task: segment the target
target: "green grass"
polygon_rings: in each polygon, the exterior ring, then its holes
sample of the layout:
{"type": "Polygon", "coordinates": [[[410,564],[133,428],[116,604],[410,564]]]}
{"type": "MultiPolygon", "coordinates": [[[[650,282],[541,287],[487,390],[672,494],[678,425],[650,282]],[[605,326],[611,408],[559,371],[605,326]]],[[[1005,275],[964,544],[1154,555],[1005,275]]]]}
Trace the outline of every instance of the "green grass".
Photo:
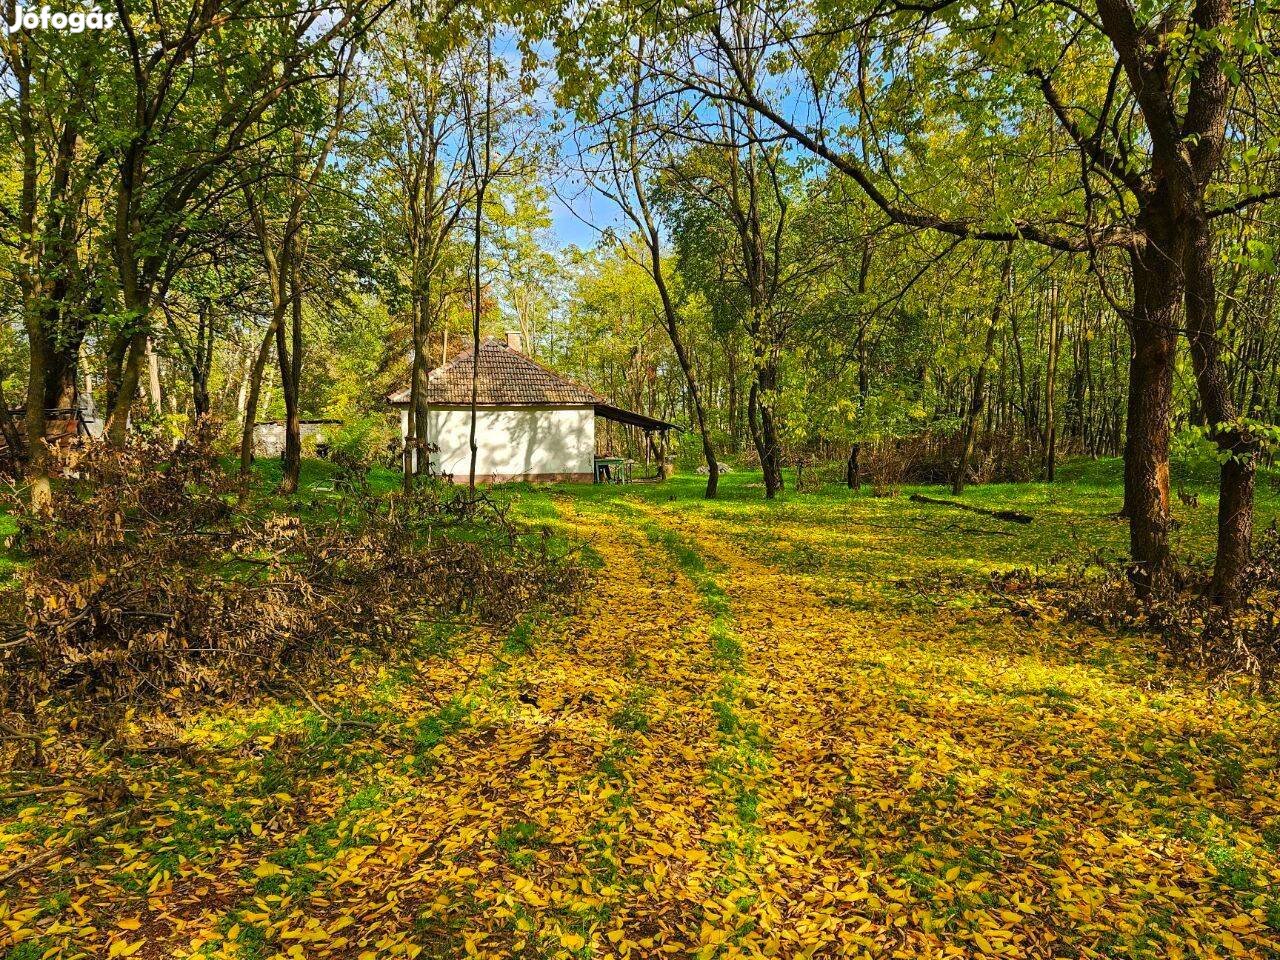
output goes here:
{"type": "Polygon", "coordinates": [[[643,687],[637,687],[630,691],[619,709],[614,712],[610,719],[612,724],[618,729],[631,732],[644,733],[650,731],[651,721],[646,709],[651,693],[643,687]]]}
{"type": "MultiPolygon", "coordinates": [[[[801,574],[841,574],[859,581],[885,583],[901,578],[980,576],[1021,568],[1068,574],[1092,557],[1121,562],[1128,554],[1128,524],[1118,515],[1123,501],[1123,466],[1119,458],[1081,459],[1061,463],[1056,482],[974,485],[956,498],[940,486],[905,486],[892,496],[876,497],[868,484],[857,492],[835,482],[800,493],[794,491],[794,472],[786,472],[787,489],[773,501],[766,500],[758,471],[737,471],[721,476],[717,500],[704,500],[705,477],[682,473],[663,484],[530,486],[522,484],[500,489],[500,495],[518,497],[523,512],[534,516],[554,496],[569,496],[591,507],[613,509],[635,522],[635,506],[657,507],[714,520],[756,556],[766,556],[801,574]],[[1026,527],[950,507],[910,503],[910,493],[952,499],[989,509],[1016,509],[1033,515],[1033,522],[1026,527]]],[[[1178,560],[1203,566],[1212,559],[1216,529],[1216,486],[1211,471],[1173,463],[1172,487],[1199,496],[1195,508],[1174,498],[1172,545],[1178,560]]],[[[1280,515],[1280,471],[1263,471],[1257,484],[1256,529],[1263,529],[1280,515]]],[[[685,572],[699,581],[698,558],[685,556],[688,548],[667,530],[647,531],[664,544],[685,572]]]]}
{"type": "Polygon", "coordinates": [[[422,767],[428,767],[435,762],[434,751],[449,735],[466,725],[471,712],[470,707],[461,701],[455,699],[447,702],[436,712],[425,717],[418,725],[413,737],[417,763],[422,767]]]}
{"type": "MultiPolygon", "coordinates": [[[[575,543],[565,530],[553,498],[568,495],[587,504],[625,509],[629,503],[686,509],[723,522],[746,539],[761,537],[790,568],[806,573],[840,572],[885,580],[922,574],[973,574],[1024,567],[1062,571],[1093,555],[1121,560],[1127,553],[1128,527],[1117,515],[1122,502],[1122,462],[1117,458],[1069,460],[1060,465],[1056,483],[971,485],[957,500],[990,509],[1011,508],[1031,513],[1035,520],[1027,529],[967,512],[910,503],[910,493],[950,497],[943,487],[907,486],[891,497],[874,497],[869,486],[854,492],[835,482],[801,493],[794,492],[794,471],[786,471],[787,488],[775,501],[765,501],[758,471],[744,470],[722,475],[717,500],[704,500],[705,477],[692,473],[679,474],[666,483],[622,485],[537,485],[514,482],[488,491],[493,500],[510,505],[512,518],[545,537],[553,554],[577,551],[588,566],[599,567],[599,558],[589,546],[575,543]],[[841,540],[822,549],[787,535],[787,527],[818,522],[841,540]],[[841,571],[829,569],[838,553],[841,571]]],[[[253,465],[250,508],[254,514],[291,513],[306,521],[323,522],[342,518],[342,497],[333,489],[337,469],[326,460],[303,460],[299,495],[290,499],[275,492],[282,474],[279,458],[259,458],[253,465]]],[[[1200,497],[1197,508],[1173,501],[1175,554],[1184,562],[1205,563],[1212,556],[1216,519],[1216,489],[1211,470],[1174,461],[1172,485],[1200,497]]],[[[1280,517],[1280,471],[1263,471],[1257,484],[1257,529],[1280,517]]],[[[10,576],[24,560],[4,540],[17,532],[17,518],[0,509],[0,580],[10,576]]],[[[383,495],[400,489],[400,473],[379,465],[369,472],[370,490],[383,495]]],[[[689,575],[698,576],[678,539],[665,545],[689,575]]]]}
{"type": "Polygon", "coordinates": [[[536,823],[522,821],[509,825],[501,830],[496,840],[496,845],[506,856],[513,866],[523,869],[531,867],[535,861],[536,850],[545,843],[540,834],[540,828],[536,823]]]}

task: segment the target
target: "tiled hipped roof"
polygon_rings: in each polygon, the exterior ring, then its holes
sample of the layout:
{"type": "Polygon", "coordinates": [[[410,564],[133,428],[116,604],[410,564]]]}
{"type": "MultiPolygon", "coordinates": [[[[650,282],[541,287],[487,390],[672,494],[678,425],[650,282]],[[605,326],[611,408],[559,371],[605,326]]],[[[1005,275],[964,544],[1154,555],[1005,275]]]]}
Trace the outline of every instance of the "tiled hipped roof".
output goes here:
{"type": "MultiPolygon", "coordinates": [[[[495,337],[481,340],[476,381],[478,405],[492,406],[594,405],[605,402],[591,391],[549,370],[495,337]]],[[[467,406],[471,402],[473,350],[468,349],[428,375],[427,405],[450,406],[467,406]]],[[[388,396],[392,404],[409,403],[410,389],[406,387],[388,396]]]]}

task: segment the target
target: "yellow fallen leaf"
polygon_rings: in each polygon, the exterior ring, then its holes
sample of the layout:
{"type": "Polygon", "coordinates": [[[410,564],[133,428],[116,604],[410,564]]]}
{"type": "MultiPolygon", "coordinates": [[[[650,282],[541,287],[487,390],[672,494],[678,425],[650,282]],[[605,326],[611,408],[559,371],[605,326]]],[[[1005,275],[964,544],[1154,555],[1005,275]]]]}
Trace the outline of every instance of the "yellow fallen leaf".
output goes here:
{"type": "Polygon", "coordinates": [[[578,934],[574,933],[562,932],[560,938],[562,945],[569,950],[578,950],[585,946],[585,938],[578,934]]]}

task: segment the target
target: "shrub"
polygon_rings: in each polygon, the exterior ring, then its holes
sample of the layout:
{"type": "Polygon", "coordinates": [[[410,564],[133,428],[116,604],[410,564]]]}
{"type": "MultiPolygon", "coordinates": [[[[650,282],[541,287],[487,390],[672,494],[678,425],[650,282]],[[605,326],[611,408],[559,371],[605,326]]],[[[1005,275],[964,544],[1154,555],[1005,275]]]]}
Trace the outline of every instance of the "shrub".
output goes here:
{"type": "Polygon", "coordinates": [[[1274,684],[1280,661],[1280,535],[1274,526],[1262,535],[1241,580],[1239,601],[1229,606],[1207,604],[1202,597],[1174,596],[1155,605],[1151,618],[1161,630],[1175,657],[1190,666],[1205,671],[1211,679],[1221,681],[1237,676],[1253,677],[1264,693],[1274,684]]]}
{"type": "Polygon", "coordinates": [[[50,694],[100,706],[162,700],[173,692],[233,695],[269,681],[279,669],[304,663],[338,644],[409,642],[417,614],[459,613],[497,625],[508,624],[532,604],[575,593],[580,569],[550,555],[545,538],[527,535],[509,522],[502,507],[432,486],[410,496],[377,497],[362,489],[346,496],[334,519],[305,523],[293,515],[245,516],[232,512],[232,484],[215,458],[212,431],[201,431],[191,440],[172,445],[157,439],[135,438],[122,452],[92,443],[73,452],[74,478],[61,491],[56,519],[24,518],[19,540],[30,557],[17,586],[0,594],[0,614],[9,622],[11,639],[0,650],[0,709],[28,711],[50,694]]]}
{"type": "Polygon", "coordinates": [[[386,416],[362,415],[347,420],[326,432],[329,449],[329,456],[333,459],[370,466],[388,459],[391,450],[399,448],[399,431],[386,416]]]}
{"type": "MultiPolygon", "coordinates": [[[[979,434],[970,460],[967,481],[973,483],[1009,483],[1026,482],[1039,478],[1042,470],[1042,454],[1038,445],[1034,445],[1019,433],[1011,432],[979,434]]],[[[950,483],[961,454],[962,434],[940,430],[930,430],[894,441],[892,456],[900,461],[901,482],[916,484],[950,483]]]]}
{"type": "Polygon", "coordinates": [[[1205,571],[1184,566],[1176,568],[1160,595],[1140,600],[1128,579],[1126,563],[1095,557],[1075,569],[1067,578],[1051,580],[1030,571],[1018,570],[991,576],[990,587],[1003,603],[1021,615],[1037,616],[1047,605],[1071,619],[1110,631],[1126,630],[1157,634],[1170,657],[1182,666],[1200,672],[1211,684],[1222,685],[1236,678],[1248,678],[1263,694],[1270,691],[1280,670],[1280,534],[1274,526],[1260,537],[1241,581],[1239,599],[1230,606],[1214,604],[1206,597],[1208,576],[1205,571]]]}

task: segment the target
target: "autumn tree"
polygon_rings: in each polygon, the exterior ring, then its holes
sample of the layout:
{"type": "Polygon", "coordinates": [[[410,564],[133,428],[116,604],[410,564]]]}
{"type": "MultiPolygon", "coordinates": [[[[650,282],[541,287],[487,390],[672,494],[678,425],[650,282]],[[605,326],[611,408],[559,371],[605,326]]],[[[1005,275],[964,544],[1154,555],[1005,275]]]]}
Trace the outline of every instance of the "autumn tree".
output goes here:
{"type": "Polygon", "coordinates": [[[1273,60],[1268,19],[1258,10],[1238,11],[1224,0],[1201,0],[1142,12],[1124,0],[1100,0],[1090,9],[1048,2],[1028,9],[944,2],[920,7],[879,3],[832,6],[725,1],[706,9],[653,8],[650,27],[684,39],[686,56],[664,68],[707,97],[746,108],[779,133],[849,177],[892,223],[988,242],[1024,241],[1090,258],[1113,305],[1126,319],[1131,334],[1126,451],[1126,498],[1136,585],[1145,592],[1163,580],[1169,564],[1168,450],[1175,351],[1183,313],[1201,400],[1224,452],[1214,593],[1229,601],[1248,551],[1256,443],[1235,422],[1218,341],[1214,222],[1265,198],[1250,163],[1226,163],[1228,153],[1243,162],[1259,128],[1249,92],[1269,74],[1273,60]],[[1015,165],[1034,152],[1047,158],[1030,197],[1015,190],[979,207],[956,206],[943,192],[936,156],[930,157],[934,179],[915,185],[903,174],[920,162],[927,140],[956,127],[976,132],[1015,165]],[[828,117],[859,116],[878,133],[870,155],[845,149],[842,124],[828,117]],[[771,84],[759,83],[759,63],[770,63],[771,84]],[[1057,161],[1065,147],[1073,152],[1070,165],[1057,161]],[[1241,134],[1227,137],[1230,116],[1241,134]]]}

